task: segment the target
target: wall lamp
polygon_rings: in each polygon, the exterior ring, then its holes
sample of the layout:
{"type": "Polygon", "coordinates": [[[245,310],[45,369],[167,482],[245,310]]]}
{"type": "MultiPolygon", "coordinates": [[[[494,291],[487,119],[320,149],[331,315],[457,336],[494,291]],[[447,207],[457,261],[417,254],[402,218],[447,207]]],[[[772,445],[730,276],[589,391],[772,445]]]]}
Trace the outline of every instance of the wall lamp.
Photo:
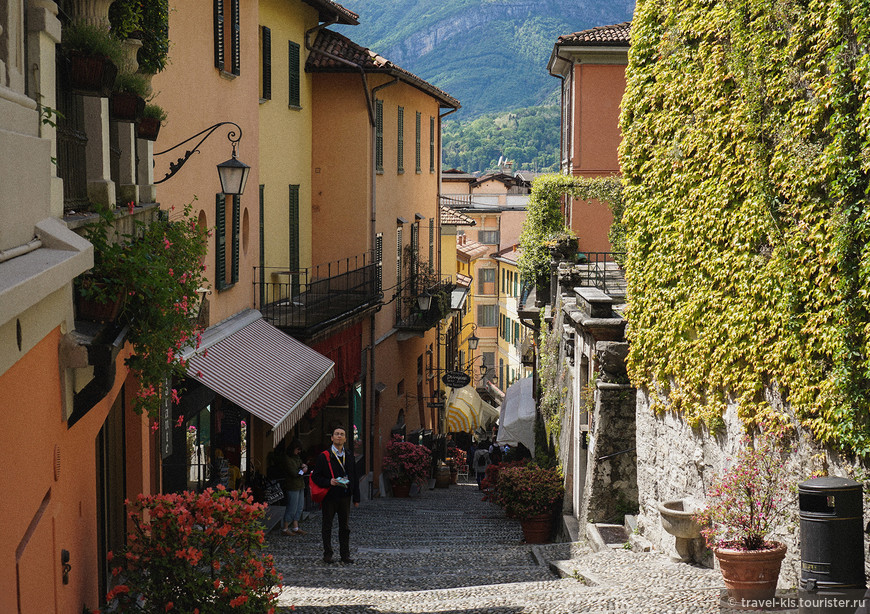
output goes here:
{"type": "Polygon", "coordinates": [[[170,170],[160,181],[154,181],[155,185],[166,181],[177,173],[194,153],[199,153],[198,147],[221,126],[232,125],[239,131],[230,130],[226,136],[232,145],[232,157],[228,160],[217,165],[218,172],[223,194],[239,196],[243,194],[246,182],[250,171],[250,167],[237,159],[237,146],[242,136],[242,130],[240,126],[233,122],[226,121],[215,124],[205,129],[172,147],[163,151],[153,154],[154,157],[168,153],[201,136],[203,136],[197,143],[175,162],[169,164],[170,170]]]}
{"type": "MultiPolygon", "coordinates": [[[[473,322],[468,322],[460,327],[450,338],[450,340],[455,340],[466,326],[472,326],[472,332],[465,340],[470,350],[477,350],[480,339],[474,334],[478,326],[473,322]]],[[[448,341],[447,332],[439,336],[439,340],[444,343],[448,341]]]]}

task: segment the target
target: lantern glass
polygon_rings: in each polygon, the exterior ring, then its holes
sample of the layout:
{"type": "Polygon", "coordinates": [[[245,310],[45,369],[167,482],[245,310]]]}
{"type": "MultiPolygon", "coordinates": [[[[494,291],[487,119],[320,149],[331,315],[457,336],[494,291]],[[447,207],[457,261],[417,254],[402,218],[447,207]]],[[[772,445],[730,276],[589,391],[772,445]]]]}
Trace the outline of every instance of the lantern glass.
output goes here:
{"type": "Polygon", "coordinates": [[[244,191],[246,182],[251,168],[237,159],[235,155],[230,159],[217,165],[219,175],[223,193],[230,195],[242,195],[244,191]]]}

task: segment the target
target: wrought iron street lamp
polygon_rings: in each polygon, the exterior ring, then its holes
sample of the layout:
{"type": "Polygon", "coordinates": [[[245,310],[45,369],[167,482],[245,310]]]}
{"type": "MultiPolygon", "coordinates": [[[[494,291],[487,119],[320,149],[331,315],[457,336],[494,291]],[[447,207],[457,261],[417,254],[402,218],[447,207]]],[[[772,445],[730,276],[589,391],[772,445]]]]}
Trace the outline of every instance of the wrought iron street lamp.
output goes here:
{"type": "Polygon", "coordinates": [[[194,153],[199,153],[198,147],[212,134],[219,128],[226,125],[233,125],[238,131],[230,130],[226,136],[232,145],[232,157],[217,166],[223,194],[239,196],[243,194],[247,179],[250,171],[250,167],[237,159],[237,146],[242,136],[242,128],[234,122],[225,121],[215,124],[209,127],[168,149],[152,154],[156,157],[170,152],[201,136],[202,137],[193,148],[188,150],[175,162],[169,164],[170,170],[161,180],[153,182],[157,185],[166,181],[177,173],[194,153]]]}

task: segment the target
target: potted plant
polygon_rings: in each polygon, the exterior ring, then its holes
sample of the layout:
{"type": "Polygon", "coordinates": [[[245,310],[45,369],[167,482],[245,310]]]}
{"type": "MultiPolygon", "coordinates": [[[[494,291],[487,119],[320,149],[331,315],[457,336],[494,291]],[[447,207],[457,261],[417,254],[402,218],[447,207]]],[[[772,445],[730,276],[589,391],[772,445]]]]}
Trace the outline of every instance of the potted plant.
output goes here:
{"type": "Polygon", "coordinates": [[[555,513],[565,493],[562,476],[557,469],[541,467],[533,462],[526,465],[512,466],[503,466],[499,469],[493,499],[504,508],[508,516],[519,519],[526,543],[547,543],[552,535],[555,513]]]}
{"type": "Polygon", "coordinates": [[[115,87],[110,97],[109,104],[110,116],[117,121],[126,122],[136,122],[144,111],[145,103],[144,98],[148,89],[148,84],[143,75],[137,73],[123,72],[118,74],[115,83],[115,87]]]}
{"type": "Polygon", "coordinates": [[[567,228],[557,232],[549,234],[544,242],[544,246],[549,250],[551,259],[557,261],[572,261],[575,259],[578,247],[578,238],[574,232],[567,228]]]}
{"type": "Polygon", "coordinates": [[[154,141],[157,139],[161,125],[165,121],[167,116],[165,111],[158,105],[151,103],[145,105],[140,121],[137,125],[137,137],[145,140],[154,141]]]}
{"type": "Polygon", "coordinates": [[[787,520],[793,498],[788,488],[785,467],[775,442],[771,437],[762,437],[755,446],[749,440],[720,480],[713,481],[708,490],[706,507],[694,516],[703,528],[702,533],[717,559],[730,595],[735,598],[750,600],[762,600],[772,598],[775,594],[781,563],[786,553],[786,545],[769,538],[775,529],[787,520]]]}
{"type": "Polygon", "coordinates": [[[109,97],[120,65],[123,59],[123,49],[119,40],[106,29],[85,23],[79,22],[64,27],[62,34],[62,44],[66,53],[67,83],[73,93],[85,96],[109,97]]]}
{"type": "Polygon", "coordinates": [[[383,459],[383,471],[389,477],[394,497],[407,497],[412,483],[422,484],[430,477],[431,453],[429,449],[423,446],[404,441],[399,435],[394,435],[392,440],[385,448],[385,453],[383,459]]]}
{"type": "Polygon", "coordinates": [[[125,265],[125,248],[120,238],[115,236],[113,224],[114,218],[113,212],[107,209],[102,209],[97,212],[99,221],[85,228],[84,236],[94,245],[94,265],[90,271],[77,280],[76,304],[78,318],[85,320],[99,322],[113,322],[119,317],[127,295],[127,277],[124,273],[125,265]]]}

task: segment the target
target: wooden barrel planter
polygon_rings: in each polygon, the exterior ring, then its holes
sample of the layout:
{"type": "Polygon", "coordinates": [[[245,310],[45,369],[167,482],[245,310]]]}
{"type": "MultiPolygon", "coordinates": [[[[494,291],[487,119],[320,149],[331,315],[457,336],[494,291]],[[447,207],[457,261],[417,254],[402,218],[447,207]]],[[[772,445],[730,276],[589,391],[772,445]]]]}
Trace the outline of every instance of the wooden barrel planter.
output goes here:
{"type": "Polygon", "coordinates": [[[553,514],[547,513],[521,520],[521,526],[526,543],[538,544],[549,543],[553,530],[553,514]]]}
{"type": "Polygon", "coordinates": [[[446,465],[439,465],[436,470],[435,477],[435,488],[448,488],[450,481],[450,468],[446,465]]]}
{"type": "Polygon", "coordinates": [[[410,483],[404,483],[402,484],[392,484],[392,494],[394,498],[408,498],[410,495],[410,483]]]}

